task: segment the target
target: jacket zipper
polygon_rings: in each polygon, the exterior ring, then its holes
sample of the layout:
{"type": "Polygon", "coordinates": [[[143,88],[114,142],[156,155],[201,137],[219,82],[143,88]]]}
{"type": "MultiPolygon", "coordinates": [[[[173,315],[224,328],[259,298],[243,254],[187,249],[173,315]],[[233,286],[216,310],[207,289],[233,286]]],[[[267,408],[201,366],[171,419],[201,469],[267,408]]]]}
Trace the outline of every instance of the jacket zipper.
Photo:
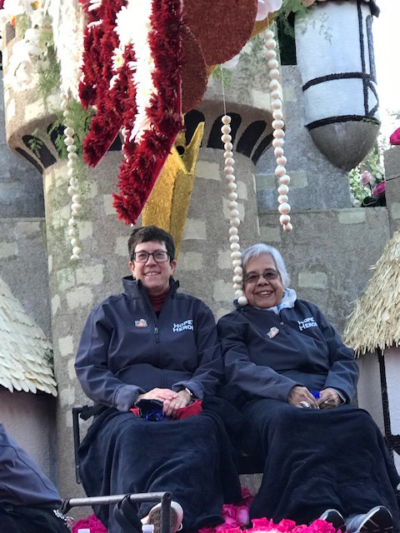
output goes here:
{"type": "Polygon", "coordinates": [[[155,336],[155,341],[157,345],[159,342],[159,330],[157,326],[156,326],[154,330],[155,336]]]}

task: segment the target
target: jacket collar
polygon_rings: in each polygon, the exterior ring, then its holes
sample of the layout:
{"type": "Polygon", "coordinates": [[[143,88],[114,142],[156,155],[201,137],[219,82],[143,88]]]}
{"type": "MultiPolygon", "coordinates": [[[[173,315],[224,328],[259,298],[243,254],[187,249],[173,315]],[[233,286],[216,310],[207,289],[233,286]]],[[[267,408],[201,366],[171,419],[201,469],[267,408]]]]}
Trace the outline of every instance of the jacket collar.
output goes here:
{"type": "MultiPolygon", "coordinates": [[[[144,293],[148,294],[146,289],[141,281],[136,279],[132,276],[127,276],[122,279],[123,288],[126,295],[131,298],[136,298],[141,297],[144,293]]],[[[169,294],[172,298],[179,287],[179,281],[170,278],[170,288],[169,294]]]]}

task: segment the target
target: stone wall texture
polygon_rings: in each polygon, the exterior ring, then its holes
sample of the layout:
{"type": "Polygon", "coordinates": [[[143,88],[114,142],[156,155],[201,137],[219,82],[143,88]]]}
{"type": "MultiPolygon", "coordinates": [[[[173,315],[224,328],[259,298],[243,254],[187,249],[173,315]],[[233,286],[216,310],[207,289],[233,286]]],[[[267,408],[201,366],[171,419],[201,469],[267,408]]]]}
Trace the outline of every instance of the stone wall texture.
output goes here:
{"type": "Polygon", "coordinates": [[[8,148],[6,143],[5,124],[5,103],[9,103],[9,90],[4,94],[2,79],[2,73],[0,70],[0,159],[1,163],[0,168],[0,217],[44,217],[44,209],[42,178],[39,172],[26,161],[11,152],[8,148]]]}

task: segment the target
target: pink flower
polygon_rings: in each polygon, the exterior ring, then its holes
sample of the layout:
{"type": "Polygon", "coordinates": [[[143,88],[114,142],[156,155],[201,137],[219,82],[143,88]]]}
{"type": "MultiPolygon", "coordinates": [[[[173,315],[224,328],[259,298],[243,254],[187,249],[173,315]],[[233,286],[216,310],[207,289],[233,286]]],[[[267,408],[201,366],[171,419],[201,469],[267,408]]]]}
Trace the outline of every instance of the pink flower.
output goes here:
{"type": "Polygon", "coordinates": [[[320,519],[316,520],[311,524],[310,525],[307,530],[307,533],[335,533],[335,528],[329,523],[324,520],[318,520],[320,519]]]}
{"type": "Polygon", "coordinates": [[[296,526],[296,524],[294,521],[286,519],[284,519],[278,523],[277,526],[278,531],[279,531],[283,533],[291,533],[296,526]]]}
{"type": "Polygon", "coordinates": [[[246,525],[250,522],[249,515],[249,510],[247,506],[243,505],[242,506],[238,506],[236,510],[236,520],[240,526],[246,525]]]}
{"type": "Polygon", "coordinates": [[[222,512],[223,516],[225,519],[226,520],[229,518],[235,518],[236,514],[236,506],[232,504],[225,504],[222,509],[222,512]]]}
{"type": "Polygon", "coordinates": [[[390,136],[390,143],[393,145],[400,145],[400,128],[397,128],[394,133],[390,136]]]}
{"type": "Polygon", "coordinates": [[[274,523],[270,520],[264,517],[263,518],[257,519],[252,519],[253,529],[254,530],[260,530],[265,528],[269,528],[272,526],[274,526],[274,523]]]}
{"type": "Polygon", "coordinates": [[[233,526],[228,524],[228,522],[214,528],[215,533],[221,533],[219,532],[228,533],[242,533],[240,528],[238,527],[233,527],[233,526]]]}
{"type": "Polygon", "coordinates": [[[372,191],[372,195],[378,198],[384,195],[385,193],[385,182],[383,181],[375,187],[372,191]]]}
{"type": "Polygon", "coordinates": [[[304,6],[305,7],[309,7],[315,3],[317,1],[315,0],[303,0],[302,2],[304,6]]]}
{"type": "Polygon", "coordinates": [[[268,16],[270,12],[275,12],[279,10],[282,6],[282,0],[258,0],[258,8],[256,20],[259,21],[263,20],[268,16]]]}
{"type": "Polygon", "coordinates": [[[369,171],[366,171],[361,174],[360,183],[362,186],[366,186],[367,184],[374,185],[375,181],[375,179],[369,171]]]}

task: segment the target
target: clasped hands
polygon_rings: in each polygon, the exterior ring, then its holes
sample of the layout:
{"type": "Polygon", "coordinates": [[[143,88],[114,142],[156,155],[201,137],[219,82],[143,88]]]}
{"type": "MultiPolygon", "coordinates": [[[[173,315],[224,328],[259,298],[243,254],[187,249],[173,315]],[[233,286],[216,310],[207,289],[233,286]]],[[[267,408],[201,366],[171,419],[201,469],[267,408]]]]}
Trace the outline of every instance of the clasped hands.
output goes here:
{"type": "Polygon", "coordinates": [[[341,399],[337,392],[331,388],[327,388],[320,391],[320,396],[317,400],[306,387],[300,386],[295,386],[291,391],[288,398],[288,403],[296,407],[303,408],[307,408],[320,409],[336,407],[341,404],[341,399]]]}
{"type": "Polygon", "coordinates": [[[144,399],[155,399],[159,400],[163,402],[163,410],[164,414],[168,417],[175,418],[178,409],[187,406],[191,401],[191,397],[189,393],[184,389],[178,392],[168,389],[155,388],[151,390],[138,396],[137,401],[144,399]]]}

